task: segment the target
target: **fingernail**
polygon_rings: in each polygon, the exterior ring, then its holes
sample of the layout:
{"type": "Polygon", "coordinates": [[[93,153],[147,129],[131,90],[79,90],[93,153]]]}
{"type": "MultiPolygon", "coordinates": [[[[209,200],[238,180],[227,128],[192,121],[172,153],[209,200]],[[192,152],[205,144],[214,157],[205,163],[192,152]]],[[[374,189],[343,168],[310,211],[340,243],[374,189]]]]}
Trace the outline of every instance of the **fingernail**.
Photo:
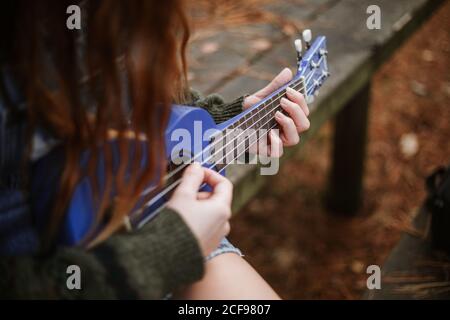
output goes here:
{"type": "Polygon", "coordinates": [[[278,111],[275,113],[275,117],[281,119],[282,117],[282,115],[280,111],[278,111]]]}
{"type": "Polygon", "coordinates": [[[285,67],[282,72],[291,71],[288,67],[285,67]]]}
{"type": "Polygon", "coordinates": [[[290,93],[295,93],[296,91],[296,90],[290,87],[288,87],[287,86],[286,91],[290,93]]]}
{"type": "Polygon", "coordinates": [[[287,99],[283,97],[282,99],[281,97],[280,104],[285,105],[286,105],[288,100],[287,99]]]}
{"type": "Polygon", "coordinates": [[[200,163],[195,161],[196,162],[193,162],[191,167],[195,170],[200,168],[200,163]]]}

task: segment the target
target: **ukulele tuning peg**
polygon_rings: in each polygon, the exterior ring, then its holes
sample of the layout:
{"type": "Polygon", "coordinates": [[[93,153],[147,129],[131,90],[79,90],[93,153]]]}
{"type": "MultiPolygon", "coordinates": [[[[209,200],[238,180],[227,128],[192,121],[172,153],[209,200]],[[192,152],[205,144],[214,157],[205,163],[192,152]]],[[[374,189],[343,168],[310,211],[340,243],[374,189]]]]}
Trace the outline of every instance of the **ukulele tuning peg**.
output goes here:
{"type": "Polygon", "coordinates": [[[297,53],[297,66],[299,70],[301,66],[302,54],[303,48],[302,41],[301,39],[297,39],[294,41],[294,45],[297,53]]]}
{"type": "Polygon", "coordinates": [[[312,38],[312,33],[310,29],[305,29],[302,34],[303,39],[306,44],[306,47],[308,50],[311,44],[312,38]]]}
{"type": "Polygon", "coordinates": [[[298,54],[299,53],[301,54],[303,49],[302,42],[302,40],[300,39],[296,39],[294,42],[295,48],[298,54]]]}

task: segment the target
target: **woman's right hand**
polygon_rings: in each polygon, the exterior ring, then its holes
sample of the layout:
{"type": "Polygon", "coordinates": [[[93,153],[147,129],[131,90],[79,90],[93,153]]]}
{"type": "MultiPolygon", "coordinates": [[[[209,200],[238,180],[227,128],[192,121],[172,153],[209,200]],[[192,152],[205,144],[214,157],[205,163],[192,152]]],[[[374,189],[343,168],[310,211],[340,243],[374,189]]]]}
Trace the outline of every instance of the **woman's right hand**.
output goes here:
{"type": "Polygon", "coordinates": [[[214,171],[203,167],[199,163],[194,163],[187,168],[184,173],[180,184],[176,189],[166,206],[178,212],[197,238],[204,255],[206,256],[218,246],[222,238],[228,234],[230,230],[229,220],[231,216],[232,186],[231,182],[226,178],[214,171]],[[206,183],[212,187],[212,192],[199,192],[198,190],[203,183],[206,183]]]}

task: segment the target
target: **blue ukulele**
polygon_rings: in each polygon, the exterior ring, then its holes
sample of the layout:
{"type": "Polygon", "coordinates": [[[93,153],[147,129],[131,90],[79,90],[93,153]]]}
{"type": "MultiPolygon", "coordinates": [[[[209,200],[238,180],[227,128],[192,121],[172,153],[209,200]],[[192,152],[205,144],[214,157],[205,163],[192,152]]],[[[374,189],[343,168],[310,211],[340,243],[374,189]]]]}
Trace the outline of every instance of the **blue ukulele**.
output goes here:
{"type": "MultiPolygon", "coordinates": [[[[143,191],[141,205],[128,216],[125,225],[130,230],[139,228],[156,216],[164,207],[169,195],[180,184],[182,171],[190,162],[196,161],[223,174],[228,166],[242,156],[254,144],[265,137],[269,131],[277,126],[274,116],[275,112],[282,109],[279,104],[288,86],[301,92],[309,103],[313,101],[323,83],[329,76],[327,61],[326,37],[318,36],[312,43],[311,30],[304,30],[302,39],[306,45],[306,52],[302,55],[302,41],[298,39],[294,42],[297,53],[297,73],[291,81],[242,113],[217,126],[207,111],[200,108],[181,106],[173,106],[165,136],[167,157],[174,166],[169,170],[162,186],[157,188],[151,186],[143,191]],[[195,137],[189,140],[185,137],[195,137]]],[[[81,242],[88,233],[94,221],[94,212],[92,190],[88,178],[83,178],[75,188],[63,226],[60,242],[64,245],[75,245],[81,242]]],[[[45,226],[49,210],[47,203],[51,203],[51,193],[46,189],[52,187],[45,181],[55,181],[52,175],[56,170],[49,165],[62,162],[57,153],[52,153],[34,164],[31,199],[38,226],[45,226]]],[[[201,187],[208,189],[206,185],[201,187]]]]}

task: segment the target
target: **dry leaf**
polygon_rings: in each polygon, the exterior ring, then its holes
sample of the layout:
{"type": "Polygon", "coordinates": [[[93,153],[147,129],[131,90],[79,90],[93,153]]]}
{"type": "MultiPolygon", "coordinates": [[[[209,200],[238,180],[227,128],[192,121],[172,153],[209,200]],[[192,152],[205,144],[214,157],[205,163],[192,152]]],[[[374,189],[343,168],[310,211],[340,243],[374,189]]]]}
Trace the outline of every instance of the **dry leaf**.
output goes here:
{"type": "Polygon", "coordinates": [[[272,46],[271,42],[267,39],[263,38],[259,38],[261,39],[258,39],[251,41],[250,46],[254,49],[258,50],[259,51],[263,51],[268,49],[272,46]]]}
{"type": "Polygon", "coordinates": [[[426,49],[422,51],[422,59],[427,62],[432,62],[436,59],[434,59],[434,55],[432,51],[428,49],[426,49]]]}
{"type": "Polygon", "coordinates": [[[424,97],[428,95],[428,92],[424,84],[414,80],[415,81],[412,81],[410,85],[412,92],[419,96],[424,97]]]}
{"type": "Polygon", "coordinates": [[[219,49],[219,46],[217,42],[207,42],[203,44],[200,49],[203,54],[211,54],[215,52],[219,49]]]}
{"type": "Polygon", "coordinates": [[[419,148],[418,140],[416,134],[413,133],[403,134],[400,140],[400,146],[402,154],[407,158],[409,158],[413,156],[418,152],[419,148]]]}
{"type": "Polygon", "coordinates": [[[351,267],[352,272],[356,273],[354,274],[359,274],[363,272],[364,270],[364,265],[361,261],[357,260],[356,260],[352,262],[351,267]]]}

